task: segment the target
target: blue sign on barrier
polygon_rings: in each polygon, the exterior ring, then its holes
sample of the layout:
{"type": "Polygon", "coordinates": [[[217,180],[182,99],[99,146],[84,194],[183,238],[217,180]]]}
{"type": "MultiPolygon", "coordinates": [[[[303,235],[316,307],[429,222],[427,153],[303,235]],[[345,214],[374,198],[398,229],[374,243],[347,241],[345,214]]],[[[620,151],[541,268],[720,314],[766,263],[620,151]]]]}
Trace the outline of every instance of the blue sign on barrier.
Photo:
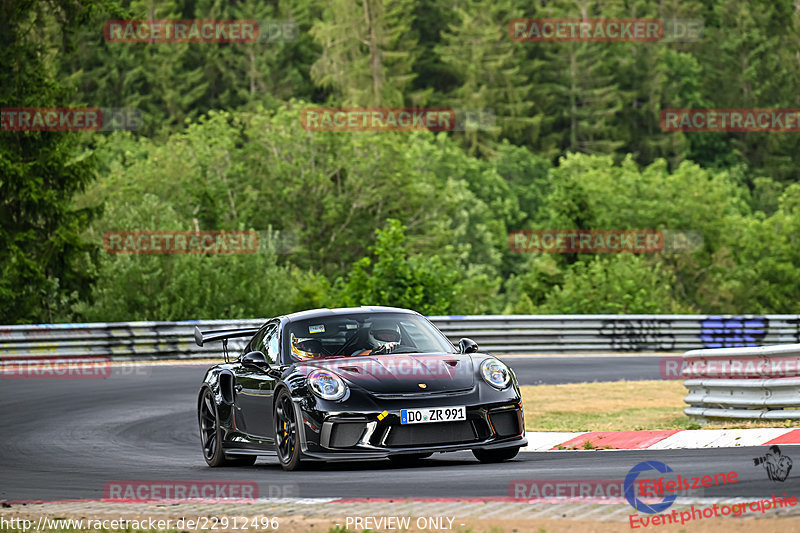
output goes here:
{"type": "Polygon", "coordinates": [[[706,348],[717,348],[736,347],[759,346],[762,339],[766,336],[769,326],[768,318],[762,316],[750,317],[731,317],[711,316],[701,322],[701,332],[700,337],[706,348]]]}

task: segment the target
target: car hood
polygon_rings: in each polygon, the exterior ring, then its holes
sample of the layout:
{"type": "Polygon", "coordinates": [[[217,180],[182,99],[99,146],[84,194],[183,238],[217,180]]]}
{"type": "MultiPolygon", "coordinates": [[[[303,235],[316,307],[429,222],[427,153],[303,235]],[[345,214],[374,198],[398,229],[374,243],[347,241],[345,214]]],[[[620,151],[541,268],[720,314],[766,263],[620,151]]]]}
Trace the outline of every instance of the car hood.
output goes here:
{"type": "Polygon", "coordinates": [[[332,359],[311,363],[307,366],[328,369],[334,371],[349,383],[374,393],[392,394],[417,393],[424,391],[436,392],[469,389],[474,385],[475,375],[473,362],[470,356],[465,354],[385,354],[387,355],[351,357],[332,359]]]}

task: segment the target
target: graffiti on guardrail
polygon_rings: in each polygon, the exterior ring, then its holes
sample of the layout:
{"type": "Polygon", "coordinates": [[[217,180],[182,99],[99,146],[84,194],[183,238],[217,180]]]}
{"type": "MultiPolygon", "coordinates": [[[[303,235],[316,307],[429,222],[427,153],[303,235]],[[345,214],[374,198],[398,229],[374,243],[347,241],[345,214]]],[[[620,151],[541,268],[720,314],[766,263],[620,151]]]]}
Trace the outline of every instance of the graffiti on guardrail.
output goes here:
{"type": "Polygon", "coordinates": [[[599,335],[610,338],[612,350],[629,351],[669,351],[675,348],[675,338],[672,332],[672,320],[646,319],[644,320],[604,320],[599,335]]]}
{"type": "Polygon", "coordinates": [[[702,321],[700,338],[706,348],[717,348],[736,347],[759,346],[767,334],[769,326],[769,320],[764,316],[746,317],[731,317],[711,316],[702,321]]]}
{"type": "Polygon", "coordinates": [[[794,326],[794,330],[793,334],[795,342],[800,342],[800,318],[796,318],[792,319],[787,319],[785,322],[791,326],[794,326]]]}

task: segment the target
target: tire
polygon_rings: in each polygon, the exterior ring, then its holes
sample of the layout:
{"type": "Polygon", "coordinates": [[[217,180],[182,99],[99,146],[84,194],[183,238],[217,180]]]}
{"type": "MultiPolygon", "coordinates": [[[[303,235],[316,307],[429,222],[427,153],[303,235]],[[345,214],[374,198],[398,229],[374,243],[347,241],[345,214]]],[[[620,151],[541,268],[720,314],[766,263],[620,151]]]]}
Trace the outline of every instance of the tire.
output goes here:
{"type": "Polygon", "coordinates": [[[279,463],[283,469],[289,471],[298,470],[301,466],[301,457],[299,441],[299,429],[294,410],[292,399],[287,389],[281,389],[277,396],[274,406],[275,444],[279,463]]]}
{"type": "Polygon", "coordinates": [[[492,449],[488,450],[476,449],[472,450],[473,455],[482,463],[497,463],[507,461],[514,458],[518,454],[520,447],[509,447],[511,448],[492,449]]]}
{"type": "Polygon", "coordinates": [[[211,391],[206,388],[201,394],[198,412],[201,442],[204,458],[208,465],[212,467],[231,466],[252,466],[258,457],[254,455],[240,455],[227,458],[221,445],[222,439],[222,434],[217,407],[211,391]]]}
{"type": "Polygon", "coordinates": [[[389,460],[396,466],[412,466],[416,464],[421,460],[430,457],[433,453],[420,453],[418,454],[407,454],[395,455],[389,456],[389,460]]]}

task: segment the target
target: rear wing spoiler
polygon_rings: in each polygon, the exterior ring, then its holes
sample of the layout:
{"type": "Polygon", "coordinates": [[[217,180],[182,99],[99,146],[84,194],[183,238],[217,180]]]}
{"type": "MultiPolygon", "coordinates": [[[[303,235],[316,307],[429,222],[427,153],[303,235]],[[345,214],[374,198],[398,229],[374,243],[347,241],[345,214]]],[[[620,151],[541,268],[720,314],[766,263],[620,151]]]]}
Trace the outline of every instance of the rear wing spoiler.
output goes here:
{"type": "Polygon", "coordinates": [[[222,330],[218,330],[202,332],[196,325],[194,331],[194,336],[196,344],[202,347],[204,343],[222,341],[223,345],[223,350],[226,362],[229,362],[228,349],[228,339],[233,338],[249,337],[255,335],[259,330],[259,328],[236,329],[222,330]]]}
{"type": "Polygon", "coordinates": [[[202,332],[196,325],[194,331],[194,336],[196,344],[201,347],[208,342],[224,341],[230,338],[237,338],[251,336],[258,332],[259,328],[236,329],[222,330],[218,330],[202,332]]]}

